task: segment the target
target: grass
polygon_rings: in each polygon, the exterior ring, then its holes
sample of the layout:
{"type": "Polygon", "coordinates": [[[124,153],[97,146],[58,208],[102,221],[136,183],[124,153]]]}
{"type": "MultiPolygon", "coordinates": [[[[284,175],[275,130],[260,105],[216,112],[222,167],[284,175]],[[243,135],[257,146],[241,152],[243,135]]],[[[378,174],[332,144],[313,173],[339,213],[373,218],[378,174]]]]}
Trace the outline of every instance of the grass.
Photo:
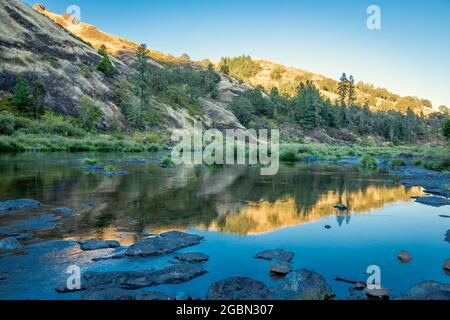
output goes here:
{"type": "Polygon", "coordinates": [[[170,157],[166,156],[167,157],[164,157],[161,163],[166,166],[170,166],[174,165],[174,163],[170,157]]]}
{"type": "Polygon", "coordinates": [[[113,165],[109,164],[111,165],[106,165],[104,169],[105,172],[113,172],[117,171],[117,167],[113,165]]]}
{"type": "Polygon", "coordinates": [[[362,166],[368,168],[374,168],[378,167],[378,162],[372,155],[368,154],[362,157],[361,161],[360,161],[362,166]]]}
{"type": "Polygon", "coordinates": [[[82,161],[82,164],[88,166],[96,165],[100,162],[96,159],[93,159],[87,158],[82,161]]]}
{"type": "Polygon", "coordinates": [[[394,166],[395,167],[407,166],[406,165],[406,161],[402,159],[394,159],[390,161],[390,165],[394,166]]]}

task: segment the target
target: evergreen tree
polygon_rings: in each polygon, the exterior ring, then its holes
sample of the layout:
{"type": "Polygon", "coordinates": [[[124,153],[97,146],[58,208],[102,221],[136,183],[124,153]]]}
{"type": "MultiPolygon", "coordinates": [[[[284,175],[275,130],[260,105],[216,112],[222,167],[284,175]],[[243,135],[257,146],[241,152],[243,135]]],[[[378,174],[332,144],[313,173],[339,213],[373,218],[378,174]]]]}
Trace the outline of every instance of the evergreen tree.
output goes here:
{"type": "Polygon", "coordinates": [[[340,79],[339,86],[338,84],[338,89],[339,101],[340,105],[345,106],[346,104],[347,97],[348,93],[348,81],[347,77],[345,73],[343,73],[340,79]]]}
{"type": "Polygon", "coordinates": [[[148,88],[149,87],[147,75],[149,71],[148,54],[148,50],[146,44],[141,44],[137,49],[135,53],[136,58],[135,67],[136,71],[137,71],[136,75],[136,79],[137,93],[140,100],[140,110],[142,114],[146,108],[148,104],[148,99],[149,95],[148,88]]]}
{"type": "Polygon", "coordinates": [[[33,111],[33,103],[30,98],[31,94],[31,89],[28,82],[23,75],[18,76],[15,88],[13,95],[13,106],[20,112],[26,114],[31,114],[33,111]]]}
{"type": "Polygon", "coordinates": [[[348,106],[352,106],[355,105],[356,101],[356,92],[355,81],[352,75],[351,75],[347,82],[348,98],[348,106]]]}
{"type": "Polygon", "coordinates": [[[448,139],[449,141],[450,139],[450,120],[449,118],[445,124],[444,123],[443,129],[443,133],[444,137],[448,139]]]}
{"type": "Polygon", "coordinates": [[[44,112],[44,102],[46,94],[45,88],[44,87],[42,83],[38,80],[33,85],[31,94],[32,96],[34,108],[34,115],[35,119],[40,119],[44,112]]]}
{"type": "Polygon", "coordinates": [[[299,124],[301,126],[306,129],[311,129],[319,127],[321,123],[320,112],[322,105],[323,100],[317,88],[313,85],[311,81],[307,81],[306,83],[301,83],[299,87],[297,95],[294,99],[294,113],[295,119],[299,124]]]}

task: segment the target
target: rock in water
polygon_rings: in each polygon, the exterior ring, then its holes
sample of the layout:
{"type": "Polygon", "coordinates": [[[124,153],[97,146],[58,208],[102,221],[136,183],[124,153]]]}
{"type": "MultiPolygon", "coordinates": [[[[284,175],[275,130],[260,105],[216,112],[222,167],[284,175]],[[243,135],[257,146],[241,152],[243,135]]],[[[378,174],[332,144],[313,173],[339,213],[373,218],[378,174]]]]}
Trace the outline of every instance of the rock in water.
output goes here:
{"type": "Polygon", "coordinates": [[[73,210],[69,208],[62,207],[60,208],[56,208],[55,211],[65,216],[70,216],[74,215],[74,211],[73,210]]]}
{"type": "Polygon", "coordinates": [[[0,213],[10,211],[26,209],[30,209],[39,207],[41,204],[40,202],[35,200],[29,199],[19,199],[17,200],[9,200],[2,202],[0,202],[0,213]]]}
{"type": "Polygon", "coordinates": [[[423,197],[417,197],[415,198],[417,203],[419,203],[430,206],[436,207],[440,207],[450,205],[450,200],[446,198],[442,197],[430,196],[425,196],[423,197]]]}
{"type": "Polygon", "coordinates": [[[443,269],[448,272],[450,272],[450,259],[447,259],[444,263],[443,269]]]}
{"type": "Polygon", "coordinates": [[[376,300],[385,300],[389,299],[389,298],[391,291],[392,290],[384,288],[374,289],[368,289],[367,287],[366,291],[366,295],[369,299],[376,300]]]}
{"type": "Polygon", "coordinates": [[[398,255],[397,257],[399,261],[401,261],[403,263],[408,263],[412,261],[412,258],[410,254],[406,251],[401,251],[398,255]]]}
{"type": "Polygon", "coordinates": [[[103,249],[115,248],[120,247],[120,243],[116,241],[110,240],[88,240],[84,241],[79,242],[81,250],[85,251],[89,251],[103,249]]]}
{"type": "Polygon", "coordinates": [[[446,234],[446,236],[445,241],[450,243],[450,230],[448,230],[446,234]]]}
{"type": "MultiPolygon", "coordinates": [[[[184,264],[179,264],[166,267],[160,270],[119,271],[115,272],[88,272],[83,274],[81,283],[82,287],[80,290],[93,290],[114,288],[118,288],[130,290],[138,289],[165,284],[177,284],[186,282],[203,275],[208,272],[206,270],[202,265],[184,264]]],[[[56,291],[62,293],[70,292],[65,283],[56,288],[56,291]]]]}
{"type": "Polygon", "coordinates": [[[290,262],[291,262],[294,256],[294,253],[280,249],[276,249],[278,250],[268,250],[257,254],[255,258],[260,259],[267,260],[271,260],[276,259],[281,261],[290,262]]]}
{"type": "Polygon", "coordinates": [[[339,210],[340,211],[347,211],[348,209],[348,207],[344,205],[340,204],[335,206],[334,207],[334,208],[339,210]]]}
{"type": "Polygon", "coordinates": [[[205,254],[201,253],[184,253],[186,254],[181,254],[176,256],[175,259],[176,259],[183,262],[190,263],[200,263],[205,262],[209,260],[209,256],[205,254]]]}
{"type": "Polygon", "coordinates": [[[243,300],[269,300],[272,298],[272,294],[265,284],[259,281],[252,279],[244,277],[233,277],[215,283],[209,287],[208,292],[207,290],[206,300],[224,300],[228,301],[243,300]]]}
{"type": "Polygon", "coordinates": [[[292,271],[292,267],[288,262],[276,259],[272,259],[270,263],[270,268],[271,272],[278,274],[287,274],[291,272],[292,271]]]}
{"type": "Polygon", "coordinates": [[[424,281],[413,286],[407,291],[395,299],[399,300],[450,300],[450,284],[445,284],[434,281],[424,281]]]}
{"type": "Polygon", "coordinates": [[[0,240],[0,249],[5,250],[18,250],[22,249],[22,245],[19,242],[16,237],[11,237],[7,238],[0,240]]]}
{"type": "Polygon", "coordinates": [[[136,243],[128,248],[125,254],[130,257],[144,257],[161,255],[171,253],[176,251],[180,249],[196,245],[200,243],[203,237],[199,236],[176,231],[170,231],[172,232],[163,233],[156,237],[144,239],[136,243]]]}
{"type": "Polygon", "coordinates": [[[277,299],[284,300],[328,300],[333,299],[335,295],[330,286],[321,275],[313,271],[302,269],[290,273],[282,280],[281,284],[275,287],[271,288],[277,299]]]}
{"type": "Polygon", "coordinates": [[[135,292],[117,288],[107,288],[109,289],[88,290],[83,293],[81,297],[84,300],[118,301],[121,300],[142,300],[151,301],[158,300],[162,301],[169,300],[175,300],[174,297],[161,292],[135,292]]]}

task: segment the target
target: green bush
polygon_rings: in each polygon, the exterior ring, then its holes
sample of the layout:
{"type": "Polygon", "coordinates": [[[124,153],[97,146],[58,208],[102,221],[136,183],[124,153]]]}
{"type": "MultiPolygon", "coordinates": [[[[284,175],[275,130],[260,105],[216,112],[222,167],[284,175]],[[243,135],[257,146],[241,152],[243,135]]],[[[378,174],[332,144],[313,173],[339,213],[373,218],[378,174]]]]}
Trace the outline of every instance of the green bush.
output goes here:
{"type": "Polygon", "coordinates": [[[362,159],[361,160],[361,164],[365,167],[378,167],[378,161],[371,155],[364,155],[362,159]]]}
{"type": "Polygon", "coordinates": [[[92,165],[96,165],[100,162],[96,159],[93,159],[87,158],[83,160],[82,163],[84,165],[90,166],[92,165]]]}
{"type": "Polygon", "coordinates": [[[280,157],[280,161],[285,162],[298,162],[299,160],[299,158],[297,154],[293,151],[285,151],[281,153],[280,157]]]}
{"type": "Polygon", "coordinates": [[[104,171],[107,172],[112,172],[117,171],[117,167],[113,165],[107,165],[106,167],[105,165],[104,171]]]}
{"type": "Polygon", "coordinates": [[[167,156],[162,160],[162,164],[166,166],[170,166],[174,165],[174,164],[171,158],[167,156]]]}
{"type": "Polygon", "coordinates": [[[111,61],[107,55],[104,55],[102,59],[97,66],[97,70],[103,73],[108,77],[113,77],[117,72],[116,68],[113,65],[111,61]]]}
{"type": "Polygon", "coordinates": [[[402,159],[395,159],[390,161],[390,165],[398,167],[401,166],[406,166],[406,161],[402,159]]]}

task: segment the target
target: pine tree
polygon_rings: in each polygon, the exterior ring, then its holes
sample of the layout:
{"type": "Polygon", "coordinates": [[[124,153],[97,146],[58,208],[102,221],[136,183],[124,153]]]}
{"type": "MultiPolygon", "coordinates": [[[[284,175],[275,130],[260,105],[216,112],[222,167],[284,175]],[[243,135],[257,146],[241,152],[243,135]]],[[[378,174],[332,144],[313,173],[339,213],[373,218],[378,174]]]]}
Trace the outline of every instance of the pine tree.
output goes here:
{"type": "Polygon", "coordinates": [[[110,59],[107,55],[104,55],[102,59],[98,65],[97,66],[97,70],[101,71],[103,73],[108,77],[113,77],[117,72],[110,59]]]}
{"type": "Polygon", "coordinates": [[[44,87],[42,83],[38,79],[33,85],[31,94],[33,99],[34,109],[34,113],[35,119],[40,119],[44,111],[44,101],[46,94],[46,92],[44,87]]]}
{"type": "Polygon", "coordinates": [[[340,105],[345,106],[346,104],[347,97],[348,93],[348,81],[347,77],[345,73],[343,73],[340,79],[339,86],[338,84],[338,89],[339,101],[340,105]]]}
{"type": "Polygon", "coordinates": [[[146,44],[141,44],[137,49],[135,54],[136,58],[135,67],[137,72],[136,77],[136,82],[138,94],[140,101],[140,109],[141,113],[143,113],[148,103],[148,87],[147,74],[149,69],[148,58],[148,50],[146,44]]]}
{"type": "Polygon", "coordinates": [[[356,92],[355,81],[352,75],[351,75],[347,82],[348,98],[348,106],[352,106],[355,105],[356,101],[356,92]]]}
{"type": "Polygon", "coordinates": [[[29,114],[33,112],[33,104],[30,98],[31,94],[31,89],[28,82],[23,75],[18,76],[15,88],[13,95],[13,106],[20,112],[25,114],[29,114]]]}

